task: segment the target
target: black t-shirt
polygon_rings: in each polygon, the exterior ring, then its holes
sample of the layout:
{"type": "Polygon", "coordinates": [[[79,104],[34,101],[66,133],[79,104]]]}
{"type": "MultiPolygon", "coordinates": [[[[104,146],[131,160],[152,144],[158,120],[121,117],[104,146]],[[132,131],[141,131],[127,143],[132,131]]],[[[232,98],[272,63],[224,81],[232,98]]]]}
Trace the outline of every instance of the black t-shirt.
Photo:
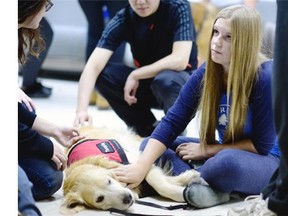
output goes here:
{"type": "Polygon", "coordinates": [[[108,49],[114,51],[124,40],[130,44],[135,65],[139,67],[154,63],[156,61],[172,53],[172,49],[174,41],[193,41],[193,45],[189,61],[190,66],[186,69],[197,69],[197,55],[196,34],[192,17],[190,5],[187,0],[161,0],[159,7],[155,13],[150,16],[144,18],[137,15],[129,5],[128,5],[117,13],[109,23],[103,32],[102,36],[97,46],[99,47],[108,49]]]}

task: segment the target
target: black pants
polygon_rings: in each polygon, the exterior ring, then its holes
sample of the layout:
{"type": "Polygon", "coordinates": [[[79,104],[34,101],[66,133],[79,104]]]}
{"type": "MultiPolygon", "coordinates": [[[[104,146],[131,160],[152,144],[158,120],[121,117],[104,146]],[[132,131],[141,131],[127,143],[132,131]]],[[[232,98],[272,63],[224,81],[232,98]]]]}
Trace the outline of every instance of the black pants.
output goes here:
{"type": "Polygon", "coordinates": [[[137,100],[136,104],[129,106],[127,102],[124,99],[124,88],[128,75],[135,69],[122,65],[109,63],[100,74],[96,83],[96,87],[109,103],[112,108],[116,113],[126,124],[137,132],[141,136],[149,136],[153,130],[153,124],[155,123],[156,119],[151,110],[153,108],[163,109],[165,114],[177,98],[181,88],[189,78],[190,74],[186,71],[178,72],[168,70],[160,72],[154,79],[149,79],[141,80],[136,94],[137,100]]]}
{"type": "MultiPolygon", "coordinates": [[[[88,25],[88,34],[86,52],[86,61],[88,59],[95,48],[100,38],[105,27],[105,22],[104,24],[102,8],[105,4],[109,10],[110,18],[111,18],[121,9],[127,4],[128,4],[128,0],[108,0],[110,1],[104,0],[78,0],[81,7],[87,19],[88,25]]],[[[121,63],[123,61],[123,57],[125,49],[125,43],[122,43],[118,49],[114,52],[109,62],[121,63]]]]}
{"type": "Polygon", "coordinates": [[[275,39],[274,62],[274,70],[272,87],[273,93],[273,102],[274,108],[275,124],[280,150],[281,151],[280,164],[278,170],[274,174],[267,187],[263,191],[264,198],[269,197],[268,208],[270,209],[279,215],[283,216],[288,214],[288,36],[287,38],[288,32],[288,1],[277,0],[277,10],[276,33],[275,39]]]}

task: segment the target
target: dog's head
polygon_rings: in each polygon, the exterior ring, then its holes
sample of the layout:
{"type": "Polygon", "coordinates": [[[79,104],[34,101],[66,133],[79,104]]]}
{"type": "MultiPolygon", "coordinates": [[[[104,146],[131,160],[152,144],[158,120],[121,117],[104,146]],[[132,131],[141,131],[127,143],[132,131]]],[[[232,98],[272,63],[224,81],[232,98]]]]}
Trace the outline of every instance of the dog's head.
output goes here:
{"type": "MultiPolygon", "coordinates": [[[[64,200],[61,206],[61,213],[67,215],[71,215],[83,210],[87,208],[90,208],[102,210],[106,210],[112,208],[116,208],[121,210],[125,210],[129,208],[134,202],[138,198],[136,194],[119,182],[111,169],[105,167],[98,166],[98,164],[86,163],[79,161],[79,166],[77,161],[69,167],[67,171],[67,175],[64,181],[63,189],[64,191],[64,200]]],[[[109,163],[108,160],[103,157],[100,157],[102,163],[106,163],[103,160],[109,163]]],[[[87,158],[91,162],[94,158],[87,158]]],[[[111,168],[115,167],[113,164],[111,168]]]]}

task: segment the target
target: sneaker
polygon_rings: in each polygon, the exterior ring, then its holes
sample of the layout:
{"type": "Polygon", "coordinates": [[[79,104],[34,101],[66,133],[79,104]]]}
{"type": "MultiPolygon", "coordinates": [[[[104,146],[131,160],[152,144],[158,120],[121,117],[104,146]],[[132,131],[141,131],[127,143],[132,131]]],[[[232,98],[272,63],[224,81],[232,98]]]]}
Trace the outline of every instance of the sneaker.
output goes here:
{"type": "Polygon", "coordinates": [[[29,97],[34,98],[49,98],[52,93],[52,88],[44,86],[39,82],[37,82],[32,86],[26,87],[22,87],[22,89],[29,97]]]}
{"type": "Polygon", "coordinates": [[[268,209],[268,197],[265,201],[263,198],[263,196],[261,193],[260,195],[256,195],[245,197],[247,198],[243,201],[246,202],[251,202],[250,205],[243,207],[235,207],[229,210],[228,211],[227,216],[277,216],[275,213],[268,209]]]}
{"type": "Polygon", "coordinates": [[[201,184],[193,183],[192,183],[184,189],[183,195],[186,202],[191,205],[198,208],[205,208],[210,207],[227,202],[231,199],[229,193],[224,193],[211,188],[210,186],[201,184]]]}

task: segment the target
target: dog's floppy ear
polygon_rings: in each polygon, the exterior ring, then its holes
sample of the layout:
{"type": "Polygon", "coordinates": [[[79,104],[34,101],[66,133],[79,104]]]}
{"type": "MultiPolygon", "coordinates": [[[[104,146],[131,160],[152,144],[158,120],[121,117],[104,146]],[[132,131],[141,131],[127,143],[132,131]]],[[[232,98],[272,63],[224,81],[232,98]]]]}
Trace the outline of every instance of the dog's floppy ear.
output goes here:
{"type": "Polygon", "coordinates": [[[74,192],[70,192],[64,196],[64,199],[62,204],[61,205],[60,209],[60,213],[64,215],[72,215],[77,213],[85,209],[86,209],[86,207],[80,196],[74,192]]]}

